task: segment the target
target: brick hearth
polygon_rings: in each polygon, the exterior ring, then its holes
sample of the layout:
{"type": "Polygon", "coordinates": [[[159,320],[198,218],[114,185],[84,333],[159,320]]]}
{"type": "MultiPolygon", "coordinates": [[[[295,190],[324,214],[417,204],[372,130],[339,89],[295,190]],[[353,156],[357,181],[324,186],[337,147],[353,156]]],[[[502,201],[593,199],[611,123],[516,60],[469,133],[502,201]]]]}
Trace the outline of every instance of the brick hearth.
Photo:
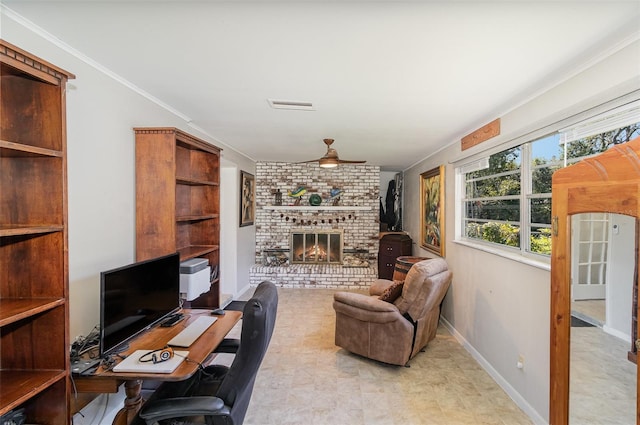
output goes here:
{"type": "Polygon", "coordinates": [[[327,288],[361,289],[370,285],[372,281],[377,278],[377,266],[364,267],[346,267],[335,265],[317,265],[294,264],[287,266],[270,267],[257,265],[251,268],[250,279],[250,284],[254,286],[265,280],[272,281],[282,287],[327,288]]]}

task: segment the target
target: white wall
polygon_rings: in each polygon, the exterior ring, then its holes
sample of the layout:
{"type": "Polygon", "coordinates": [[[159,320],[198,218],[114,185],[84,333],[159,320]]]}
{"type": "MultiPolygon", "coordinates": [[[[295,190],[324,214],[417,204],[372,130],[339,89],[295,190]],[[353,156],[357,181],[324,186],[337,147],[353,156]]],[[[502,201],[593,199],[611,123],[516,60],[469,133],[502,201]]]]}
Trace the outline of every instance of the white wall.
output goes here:
{"type": "MultiPolygon", "coordinates": [[[[135,168],[133,127],[144,126],[177,127],[223,148],[222,156],[225,160],[249,171],[255,168],[253,162],[234,151],[189,127],[181,118],[103,73],[68,51],[53,38],[38,35],[39,28],[23,26],[3,13],[0,17],[1,37],[7,41],[75,74],[77,78],[70,81],[67,93],[68,211],[69,244],[70,338],[89,333],[93,327],[99,324],[99,272],[135,261],[135,168]]],[[[238,279],[248,283],[247,258],[254,259],[254,228],[248,227],[239,232],[237,241],[238,279]]]]}
{"type": "MultiPolygon", "coordinates": [[[[220,186],[220,203],[226,207],[221,211],[220,224],[220,234],[221,246],[228,248],[220,253],[220,267],[221,277],[220,290],[221,294],[228,295],[234,298],[238,295],[237,282],[237,258],[236,249],[237,241],[239,208],[236,201],[238,195],[239,179],[238,177],[239,171],[233,164],[224,164],[221,168],[221,182],[225,182],[220,186]]],[[[221,304],[227,301],[221,295],[221,304]]]]}
{"type": "Polygon", "coordinates": [[[602,330],[631,343],[632,297],[635,260],[635,240],[636,234],[635,221],[633,217],[616,214],[610,214],[609,226],[610,247],[607,267],[606,290],[606,320],[602,330]]]}
{"type": "MultiPolygon", "coordinates": [[[[446,148],[405,171],[404,182],[404,228],[417,243],[420,236],[419,174],[445,163],[446,211],[445,218],[446,259],[454,275],[452,285],[443,305],[443,317],[459,340],[537,424],[548,421],[549,398],[550,277],[548,264],[526,263],[455,242],[455,175],[453,162],[466,156],[477,155],[488,149],[497,149],[517,138],[525,135],[620,95],[640,89],[640,78],[637,67],[631,66],[640,56],[640,42],[636,41],[630,45],[589,68],[562,84],[501,117],[502,131],[500,135],[465,152],[461,152],[459,140],[440,141],[446,148]],[[516,365],[519,355],[525,356],[524,369],[518,369],[516,365]]],[[[413,255],[428,254],[416,243],[413,255]]]]}

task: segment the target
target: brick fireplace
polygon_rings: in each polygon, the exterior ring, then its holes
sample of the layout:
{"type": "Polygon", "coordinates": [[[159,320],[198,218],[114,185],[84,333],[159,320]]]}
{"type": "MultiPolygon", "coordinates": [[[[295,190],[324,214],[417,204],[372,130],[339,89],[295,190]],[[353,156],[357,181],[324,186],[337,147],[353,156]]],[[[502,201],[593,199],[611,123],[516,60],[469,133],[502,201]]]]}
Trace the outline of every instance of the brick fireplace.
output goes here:
{"type": "Polygon", "coordinates": [[[250,269],[250,284],[255,285],[264,280],[271,280],[279,286],[287,287],[360,288],[368,286],[377,276],[377,264],[379,225],[379,167],[366,165],[342,165],[334,169],[322,169],[316,163],[302,164],[259,162],[256,166],[256,213],[255,217],[256,239],[255,265],[250,269]],[[341,261],[304,261],[294,263],[292,249],[293,234],[303,234],[303,240],[311,241],[309,234],[341,235],[341,261]],[[288,192],[303,186],[307,189],[298,206],[294,205],[295,199],[287,196],[288,192]],[[310,206],[309,199],[315,193],[323,198],[322,205],[310,206]],[[328,201],[332,189],[342,190],[338,202],[328,201]],[[282,193],[282,205],[276,205],[276,191],[282,193]]]}

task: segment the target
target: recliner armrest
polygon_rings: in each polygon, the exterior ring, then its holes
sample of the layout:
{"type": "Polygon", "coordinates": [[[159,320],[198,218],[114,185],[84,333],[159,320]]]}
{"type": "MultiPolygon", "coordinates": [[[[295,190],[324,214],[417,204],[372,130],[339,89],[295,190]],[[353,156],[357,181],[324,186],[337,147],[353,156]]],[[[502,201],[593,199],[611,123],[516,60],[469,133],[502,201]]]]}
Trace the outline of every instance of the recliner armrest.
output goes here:
{"type": "Polygon", "coordinates": [[[394,283],[394,281],[393,280],[381,279],[375,279],[370,286],[369,290],[369,294],[372,295],[380,296],[386,289],[394,283]]]}
{"type": "Polygon", "coordinates": [[[348,292],[336,292],[334,295],[334,301],[340,302],[361,309],[374,312],[397,312],[398,308],[394,305],[385,301],[380,300],[377,296],[370,296],[358,293],[348,292]]]}
{"type": "Polygon", "coordinates": [[[161,420],[167,419],[201,415],[226,416],[230,414],[230,408],[224,404],[222,399],[215,397],[205,396],[199,397],[182,397],[157,400],[144,404],[139,413],[140,418],[144,419],[148,425],[152,425],[161,420]]]}
{"type": "Polygon", "coordinates": [[[362,294],[346,292],[335,292],[333,306],[336,313],[341,313],[364,322],[379,323],[387,323],[400,320],[404,322],[406,320],[400,313],[397,307],[393,304],[381,300],[375,296],[369,296],[362,294]]]}

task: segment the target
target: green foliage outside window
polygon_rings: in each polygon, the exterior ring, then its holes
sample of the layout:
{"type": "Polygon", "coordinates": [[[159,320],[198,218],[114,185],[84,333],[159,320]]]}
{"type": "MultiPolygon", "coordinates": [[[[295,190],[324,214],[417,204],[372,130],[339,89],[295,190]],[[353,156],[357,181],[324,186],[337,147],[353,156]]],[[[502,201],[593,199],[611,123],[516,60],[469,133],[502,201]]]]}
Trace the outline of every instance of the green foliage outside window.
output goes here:
{"type": "MultiPolygon", "coordinates": [[[[558,146],[557,156],[531,158],[530,163],[521,167],[521,157],[522,151],[520,147],[511,148],[493,155],[489,159],[489,168],[465,174],[466,187],[465,202],[465,233],[466,237],[513,247],[520,247],[521,228],[520,217],[521,208],[528,208],[530,222],[526,224],[530,230],[529,245],[530,252],[546,255],[551,254],[551,184],[553,172],[562,167],[566,149],[567,166],[582,159],[602,153],[614,145],[627,142],[640,135],[640,122],[611,131],[588,137],[558,146]],[[523,180],[531,175],[531,193],[522,195],[523,180]]],[[[537,143],[548,143],[553,141],[548,137],[529,143],[534,151],[537,143]]],[[[557,144],[557,137],[553,136],[554,140],[557,144]]]]}

